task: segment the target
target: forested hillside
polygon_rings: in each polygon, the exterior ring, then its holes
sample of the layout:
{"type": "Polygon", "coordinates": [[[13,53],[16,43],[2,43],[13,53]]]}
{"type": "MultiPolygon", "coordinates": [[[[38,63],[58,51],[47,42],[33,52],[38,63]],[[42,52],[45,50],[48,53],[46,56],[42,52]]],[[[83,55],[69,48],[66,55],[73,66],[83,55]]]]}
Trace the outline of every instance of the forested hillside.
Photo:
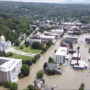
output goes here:
{"type": "Polygon", "coordinates": [[[15,18],[8,14],[0,13],[0,34],[3,34],[6,38],[8,40],[12,40],[10,41],[15,42],[18,38],[21,32],[24,33],[28,31],[30,31],[29,28],[29,24],[27,20],[20,18],[15,18]]]}
{"type": "Polygon", "coordinates": [[[39,3],[31,3],[15,2],[0,2],[0,11],[4,12],[5,13],[9,13],[15,16],[30,18],[41,19],[44,17],[51,18],[63,19],[64,18],[66,20],[70,18],[74,19],[78,18],[80,19],[84,17],[90,17],[89,14],[90,16],[90,5],[88,4],[85,5],[81,4],[47,4],[43,3],[45,4],[41,3],[43,4],[39,3]]]}
{"type": "Polygon", "coordinates": [[[29,23],[39,19],[40,20],[44,20],[44,18],[49,19],[53,19],[58,21],[55,22],[62,20],[68,21],[71,20],[75,20],[79,19],[81,22],[85,23],[89,23],[90,21],[90,6],[89,4],[85,5],[73,4],[50,4],[32,3],[16,2],[4,2],[0,1],[0,13],[1,11],[0,16],[0,33],[5,35],[5,36],[7,40],[12,40],[10,41],[15,42],[18,38],[21,32],[24,33],[31,33],[31,31],[29,29],[29,23]]]}

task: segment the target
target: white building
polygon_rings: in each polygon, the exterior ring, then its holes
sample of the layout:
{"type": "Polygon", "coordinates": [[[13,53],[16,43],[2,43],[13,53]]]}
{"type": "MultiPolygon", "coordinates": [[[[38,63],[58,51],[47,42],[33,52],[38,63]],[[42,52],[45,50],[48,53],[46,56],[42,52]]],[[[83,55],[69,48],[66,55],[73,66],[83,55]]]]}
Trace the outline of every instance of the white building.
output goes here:
{"type": "Polygon", "coordinates": [[[62,29],[57,29],[55,30],[51,30],[51,33],[58,34],[62,35],[61,34],[65,31],[62,29]]]}
{"type": "Polygon", "coordinates": [[[41,43],[42,42],[48,43],[46,42],[51,41],[53,43],[57,42],[56,41],[55,36],[49,36],[41,35],[40,34],[39,39],[41,39],[41,43]]]}
{"type": "Polygon", "coordinates": [[[65,59],[68,54],[68,48],[66,47],[60,47],[57,51],[54,56],[54,62],[56,62],[58,64],[63,64],[65,61],[65,59]]]}
{"type": "Polygon", "coordinates": [[[2,34],[0,37],[0,51],[2,51],[7,52],[8,50],[11,46],[11,41],[6,41],[4,36],[2,34]]]}
{"type": "Polygon", "coordinates": [[[40,42],[41,44],[41,39],[31,39],[27,38],[26,41],[28,43],[31,45],[34,43],[32,42],[40,42]]]}
{"type": "Polygon", "coordinates": [[[22,60],[18,59],[8,58],[4,57],[0,57],[0,81],[7,81],[5,80],[12,82],[16,82],[18,80],[18,76],[20,72],[22,65],[22,60]]]}
{"type": "Polygon", "coordinates": [[[55,36],[56,39],[60,38],[60,34],[50,32],[46,32],[45,30],[44,34],[47,36],[55,36]]]}

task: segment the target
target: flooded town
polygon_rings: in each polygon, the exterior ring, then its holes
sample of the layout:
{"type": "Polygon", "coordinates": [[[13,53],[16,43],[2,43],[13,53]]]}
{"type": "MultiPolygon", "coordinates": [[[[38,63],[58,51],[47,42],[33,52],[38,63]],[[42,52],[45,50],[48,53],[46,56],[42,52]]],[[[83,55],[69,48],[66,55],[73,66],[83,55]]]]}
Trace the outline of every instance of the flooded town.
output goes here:
{"type": "Polygon", "coordinates": [[[39,3],[33,2],[35,3],[27,2],[29,3],[24,2],[8,1],[0,1],[0,90],[90,90],[90,37],[90,5],[86,4],[87,5],[80,4],[82,5],[76,4],[77,5],[70,4],[72,5],[64,4],[66,5],[61,4],[43,3],[39,3]],[[66,13],[68,12],[69,14],[66,13]]]}

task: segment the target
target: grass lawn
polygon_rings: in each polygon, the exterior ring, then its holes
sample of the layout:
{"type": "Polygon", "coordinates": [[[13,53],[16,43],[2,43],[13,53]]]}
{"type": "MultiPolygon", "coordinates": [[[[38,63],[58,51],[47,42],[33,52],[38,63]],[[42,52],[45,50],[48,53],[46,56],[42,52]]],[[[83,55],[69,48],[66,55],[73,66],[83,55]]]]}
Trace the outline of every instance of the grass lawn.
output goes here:
{"type": "Polygon", "coordinates": [[[33,59],[33,57],[20,55],[13,53],[12,59],[13,58],[25,60],[29,59],[33,59]]]}
{"type": "Polygon", "coordinates": [[[31,46],[25,47],[27,46],[23,45],[24,49],[20,49],[20,46],[18,46],[14,49],[21,51],[31,53],[32,53],[38,54],[42,51],[37,49],[32,49],[31,46]]]}

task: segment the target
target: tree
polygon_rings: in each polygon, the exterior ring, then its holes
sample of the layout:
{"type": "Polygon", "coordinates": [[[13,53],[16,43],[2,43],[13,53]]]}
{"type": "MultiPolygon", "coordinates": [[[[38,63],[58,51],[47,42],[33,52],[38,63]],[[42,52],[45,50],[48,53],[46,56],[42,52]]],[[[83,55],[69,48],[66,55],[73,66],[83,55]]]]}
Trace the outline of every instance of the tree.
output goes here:
{"type": "Polygon", "coordinates": [[[29,75],[30,71],[29,66],[25,64],[24,63],[21,69],[21,73],[24,77],[25,76],[29,75]]]}
{"type": "Polygon", "coordinates": [[[37,63],[35,62],[40,58],[40,54],[39,54],[35,55],[35,56],[32,61],[33,63],[37,63]]]}
{"type": "Polygon", "coordinates": [[[26,60],[26,64],[30,66],[31,66],[33,62],[31,61],[33,60],[26,60]]]}
{"type": "Polygon", "coordinates": [[[1,51],[0,52],[0,56],[5,56],[6,55],[5,52],[1,51]]]}
{"type": "Polygon", "coordinates": [[[4,86],[7,88],[10,88],[11,84],[11,82],[7,81],[6,81],[4,86]]]}
{"type": "Polygon", "coordinates": [[[56,71],[54,70],[48,70],[47,74],[50,75],[55,75],[56,71]]]}
{"type": "Polygon", "coordinates": [[[84,90],[85,85],[82,83],[79,89],[80,90],[84,90]]]}
{"type": "Polygon", "coordinates": [[[46,47],[50,47],[52,44],[51,40],[50,42],[49,40],[46,45],[48,46],[46,47]]]}
{"type": "Polygon", "coordinates": [[[38,42],[33,42],[32,47],[34,49],[43,49],[44,47],[44,45],[42,43],[38,42]]]}
{"type": "Polygon", "coordinates": [[[34,90],[34,86],[33,85],[29,85],[28,88],[30,90],[34,90]]]}
{"type": "Polygon", "coordinates": [[[15,41],[15,46],[19,46],[20,45],[20,41],[18,40],[15,41]]]}
{"type": "Polygon", "coordinates": [[[13,82],[12,84],[11,82],[10,89],[11,90],[17,90],[18,88],[18,87],[17,83],[13,82]]]}
{"type": "Polygon", "coordinates": [[[50,63],[54,63],[54,59],[51,57],[49,57],[49,61],[48,62],[50,63]]]}
{"type": "Polygon", "coordinates": [[[44,70],[45,68],[46,70],[47,64],[46,62],[43,66],[44,70]]]}
{"type": "Polygon", "coordinates": [[[37,72],[37,77],[38,79],[42,79],[44,74],[45,73],[41,70],[37,72]]]}
{"type": "Polygon", "coordinates": [[[6,54],[6,57],[10,57],[14,55],[12,54],[14,53],[10,52],[6,54]]]}
{"type": "Polygon", "coordinates": [[[24,49],[24,46],[20,46],[20,49],[24,49]]]}

